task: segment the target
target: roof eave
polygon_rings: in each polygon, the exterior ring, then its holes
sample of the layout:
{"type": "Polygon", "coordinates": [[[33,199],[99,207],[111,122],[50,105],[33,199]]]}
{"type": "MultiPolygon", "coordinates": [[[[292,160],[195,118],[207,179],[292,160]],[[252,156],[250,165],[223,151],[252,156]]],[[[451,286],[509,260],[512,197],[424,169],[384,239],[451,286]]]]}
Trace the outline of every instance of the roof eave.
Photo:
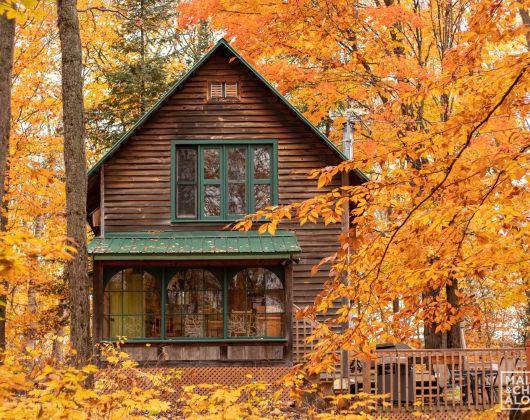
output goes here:
{"type": "Polygon", "coordinates": [[[152,261],[191,261],[214,260],[269,260],[287,260],[291,258],[293,254],[299,253],[301,251],[292,251],[294,252],[274,253],[214,253],[192,254],[90,254],[98,261],[129,261],[133,260],[152,261]]]}
{"type": "Polygon", "coordinates": [[[186,72],[184,76],[171,86],[169,90],[131,127],[97,162],[94,166],[90,168],[87,175],[89,177],[98,171],[104,162],[113,155],[116,150],[142,126],[143,123],[166,102],[189,77],[212,55],[224,39],[223,39],[206,54],[186,72]]]}

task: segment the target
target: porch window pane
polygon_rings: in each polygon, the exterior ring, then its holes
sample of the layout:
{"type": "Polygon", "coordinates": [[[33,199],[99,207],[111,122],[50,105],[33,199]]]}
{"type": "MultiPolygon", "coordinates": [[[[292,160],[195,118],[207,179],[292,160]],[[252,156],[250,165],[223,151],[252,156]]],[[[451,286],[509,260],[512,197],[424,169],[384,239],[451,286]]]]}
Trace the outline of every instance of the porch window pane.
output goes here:
{"type": "Polygon", "coordinates": [[[275,273],[265,268],[260,267],[241,270],[232,278],[229,286],[228,329],[229,336],[255,336],[284,337],[285,294],[282,281],[275,273]]]}
{"type": "Polygon", "coordinates": [[[204,212],[205,216],[220,216],[221,212],[221,190],[219,185],[206,185],[204,189],[204,212]]]}
{"type": "Polygon", "coordinates": [[[223,337],[223,327],[218,323],[222,320],[223,304],[222,293],[223,289],[221,280],[210,271],[202,269],[184,269],[176,272],[171,278],[167,285],[166,310],[166,337],[223,337]]]}
{"type": "Polygon", "coordinates": [[[107,284],[107,290],[110,291],[121,291],[122,289],[122,272],[120,271],[112,276],[109,280],[107,284]]]}
{"type": "Polygon", "coordinates": [[[143,316],[122,316],[123,328],[123,335],[127,338],[135,338],[144,337],[143,330],[143,316]]]}
{"type": "Polygon", "coordinates": [[[103,333],[105,338],[115,338],[123,336],[122,329],[122,323],[121,316],[113,315],[105,315],[104,318],[103,333]]]}

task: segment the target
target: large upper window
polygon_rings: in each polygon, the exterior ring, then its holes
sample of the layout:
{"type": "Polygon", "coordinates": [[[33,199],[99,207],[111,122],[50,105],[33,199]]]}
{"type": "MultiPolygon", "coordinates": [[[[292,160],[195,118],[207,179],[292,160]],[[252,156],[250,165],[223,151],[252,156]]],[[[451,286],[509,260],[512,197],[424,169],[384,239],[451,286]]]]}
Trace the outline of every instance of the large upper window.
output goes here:
{"type": "Polygon", "coordinates": [[[131,340],[144,339],[181,340],[197,339],[233,340],[257,337],[280,338],[285,337],[285,326],[286,318],[284,285],[280,277],[281,270],[273,270],[262,267],[254,268],[235,268],[215,269],[193,268],[171,268],[149,269],[134,268],[106,269],[103,314],[103,334],[105,339],[116,339],[121,336],[131,340]]]}
{"type": "Polygon", "coordinates": [[[272,204],[277,204],[277,181],[276,145],[274,141],[199,141],[195,142],[181,141],[172,142],[172,221],[201,220],[209,221],[222,220],[233,220],[272,204]]]}

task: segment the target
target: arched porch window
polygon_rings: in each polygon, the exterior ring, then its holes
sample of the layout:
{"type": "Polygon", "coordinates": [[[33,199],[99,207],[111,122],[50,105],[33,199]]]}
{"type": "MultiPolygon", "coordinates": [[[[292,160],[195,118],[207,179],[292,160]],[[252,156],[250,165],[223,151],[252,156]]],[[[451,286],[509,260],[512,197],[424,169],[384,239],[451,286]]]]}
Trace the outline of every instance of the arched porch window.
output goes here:
{"type": "Polygon", "coordinates": [[[161,301],[161,281],[156,272],[152,272],[139,268],[126,268],[116,272],[107,279],[104,294],[104,306],[103,310],[104,320],[104,337],[109,338],[125,337],[131,339],[149,337],[160,337],[161,301]]]}
{"type": "Polygon", "coordinates": [[[236,273],[231,279],[228,292],[228,336],[233,337],[243,336],[272,337],[284,337],[285,297],[284,284],[277,274],[266,268],[259,267],[257,268],[246,268],[236,273]]]}
{"type": "Polygon", "coordinates": [[[165,310],[166,318],[166,337],[223,337],[223,285],[221,280],[209,270],[203,269],[185,269],[178,270],[172,275],[167,284],[166,306],[165,310]]]}

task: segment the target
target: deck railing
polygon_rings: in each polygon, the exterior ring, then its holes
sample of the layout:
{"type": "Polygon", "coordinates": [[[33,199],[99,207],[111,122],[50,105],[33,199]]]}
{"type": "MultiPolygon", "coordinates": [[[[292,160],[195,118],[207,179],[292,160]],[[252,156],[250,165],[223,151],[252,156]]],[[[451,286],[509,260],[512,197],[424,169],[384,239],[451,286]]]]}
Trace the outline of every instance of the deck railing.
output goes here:
{"type": "Polygon", "coordinates": [[[334,392],[358,393],[368,390],[370,394],[386,396],[379,408],[383,411],[442,411],[465,410],[472,411],[488,409],[501,403],[509,390],[506,378],[521,376],[526,367],[525,348],[459,349],[435,350],[416,349],[406,350],[384,350],[376,351],[372,362],[366,363],[353,359],[350,365],[350,378],[333,379],[334,392]]]}
{"type": "MultiPolygon", "coordinates": [[[[371,363],[352,358],[348,361],[349,371],[337,368],[332,374],[322,376],[320,380],[336,393],[349,393],[353,394],[368,392],[373,395],[384,395],[379,404],[379,411],[385,412],[396,411],[416,411],[425,412],[448,411],[475,411],[489,409],[505,401],[509,390],[507,382],[516,378],[525,378],[524,374],[527,364],[525,348],[500,348],[496,349],[448,349],[438,350],[416,349],[394,349],[376,350],[371,363]]],[[[300,339],[309,335],[313,321],[300,319],[295,322],[295,357],[297,361],[303,361],[303,354],[312,351],[312,345],[300,339]]]]}

